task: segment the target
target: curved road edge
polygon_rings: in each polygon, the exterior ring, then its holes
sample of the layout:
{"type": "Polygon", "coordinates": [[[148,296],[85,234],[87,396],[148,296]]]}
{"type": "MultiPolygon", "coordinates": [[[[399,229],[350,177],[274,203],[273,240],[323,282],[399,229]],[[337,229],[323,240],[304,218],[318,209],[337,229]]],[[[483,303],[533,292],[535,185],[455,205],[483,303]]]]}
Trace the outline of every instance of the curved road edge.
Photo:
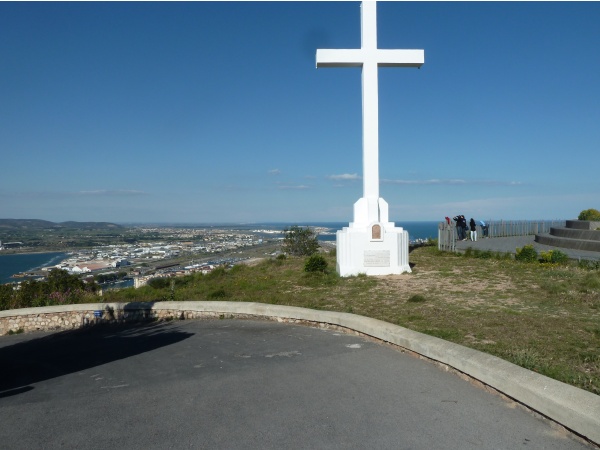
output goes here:
{"type": "Polygon", "coordinates": [[[244,316],[267,318],[283,322],[290,321],[310,322],[324,326],[338,326],[389,343],[449,367],[494,389],[600,446],[600,397],[594,394],[531,371],[488,354],[379,320],[348,313],[314,310],[298,307],[255,303],[211,301],[185,301],[180,302],[124,303],[105,303],[56,306],[0,311],[0,319],[9,317],[81,311],[86,312],[97,310],[130,311],[141,310],[152,313],[149,317],[157,317],[156,312],[161,311],[175,318],[186,312],[210,316],[244,316]]]}

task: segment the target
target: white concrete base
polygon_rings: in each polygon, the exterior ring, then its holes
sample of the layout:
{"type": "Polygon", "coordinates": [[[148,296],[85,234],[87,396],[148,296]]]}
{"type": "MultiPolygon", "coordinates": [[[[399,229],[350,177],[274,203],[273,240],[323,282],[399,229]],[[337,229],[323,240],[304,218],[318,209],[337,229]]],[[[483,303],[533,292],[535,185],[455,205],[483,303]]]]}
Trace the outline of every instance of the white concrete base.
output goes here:
{"type": "Polygon", "coordinates": [[[408,258],[409,240],[408,232],[401,227],[396,227],[392,221],[384,223],[373,223],[367,226],[358,226],[354,223],[336,232],[337,254],[337,271],[341,277],[354,276],[362,273],[368,275],[380,275],[399,274],[411,271],[408,258]]]}

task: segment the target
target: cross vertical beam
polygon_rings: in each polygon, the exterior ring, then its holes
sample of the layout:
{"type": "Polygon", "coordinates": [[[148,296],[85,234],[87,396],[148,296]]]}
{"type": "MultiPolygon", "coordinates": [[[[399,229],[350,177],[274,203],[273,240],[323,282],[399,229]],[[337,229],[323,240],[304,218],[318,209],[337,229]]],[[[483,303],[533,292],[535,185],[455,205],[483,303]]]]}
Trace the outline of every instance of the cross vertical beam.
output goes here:
{"type": "Polygon", "coordinates": [[[390,50],[377,48],[377,35],[376,2],[372,0],[362,1],[361,8],[361,49],[318,49],[316,55],[316,67],[362,67],[363,162],[363,202],[366,202],[367,207],[360,210],[364,212],[364,217],[356,217],[357,213],[355,208],[355,223],[367,224],[380,221],[382,216],[387,217],[387,211],[382,214],[379,210],[379,160],[378,121],[378,67],[420,67],[424,62],[424,50],[390,50]]]}

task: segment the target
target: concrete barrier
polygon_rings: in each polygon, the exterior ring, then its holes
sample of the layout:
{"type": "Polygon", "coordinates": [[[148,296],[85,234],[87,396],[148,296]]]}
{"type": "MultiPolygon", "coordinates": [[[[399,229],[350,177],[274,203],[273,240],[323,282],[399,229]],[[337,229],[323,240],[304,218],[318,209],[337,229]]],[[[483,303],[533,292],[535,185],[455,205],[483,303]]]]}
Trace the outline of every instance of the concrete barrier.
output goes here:
{"type": "Polygon", "coordinates": [[[370,318],[342,312],[321,311],[289,306],[236,302],[188,302],[119,303],[105,303],[59,306],[0,311],[0,334],[20,329],[28,331],[76,328],[94,323],[94,319],[107,322],[130,322],[144,320],[161,320],[229,317],[266,318],[283,322],[306,323],[327,327],[344,328],[395,345],[457,371],[488,386],[556,422],[568,429],[596,444],[600,444],[600,397],[588,392],[528,370],[493,356],[389,323],[370,318]],[[103,311],[101,318],[94,318],[94,311],[103,311]]]}

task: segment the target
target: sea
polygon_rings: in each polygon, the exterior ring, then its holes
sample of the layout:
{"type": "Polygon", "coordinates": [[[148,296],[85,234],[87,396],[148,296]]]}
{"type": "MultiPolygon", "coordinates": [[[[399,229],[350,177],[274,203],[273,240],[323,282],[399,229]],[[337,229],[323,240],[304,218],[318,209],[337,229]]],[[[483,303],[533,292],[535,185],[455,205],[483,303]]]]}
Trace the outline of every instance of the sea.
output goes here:
{"type": "Polygon", "coordinates": [[[48,253],[36,253],[0,255],[0,284],[22,280],[24,278],[13,278],[12,275],[23,272],[27,272],[44,267],[58,264],[69,257],[69,253],[59,252],[50,252],[48,253]]]}
{"type": "MultiPolygon", "coordinates": [[[[348,222],[297,222],[293,224],[287,223],[267,223],[227,224],[210,224],[211,227],[218,228],[228,228],[243,231],[272,230],[277,230],[282,231],[290,226],[295,225],[302,227],[312,227],[326,230],[318,234],[319,241],[336,241],[336,231],[348,226],[348,222]]],[[[416,241],[422,239],[437,238],[439,221],[407,221],[403,222],[394,222],[397,227],[401,227],[408,231],[410,241],[416,241]]]]}
{"type": "MultiPolygon", "coordinates": [[[[274,237],[273,232],[280,231],[274,235],[282,236],[283,230],[293,225],[314,227],[325,230],[318,234],[319,241],[336,241],[336,231],[348,226],[348,222],[312,222],[302,223],[298,222],[293,224],[287,223],[267,223],[219,224],[171,224],[175,226],[179,226],[203,228],[209,227],[217,229],[228,229],[261,233],[266,237],[274,237]]],[[[22,278],[12,278],[13,274],[30,271],[48,266],[55,265],[69,257],[69,253],[59,252],[15,254],[0,255],[0,284],[22,280],[22,278]]],[[[437,238],[438,221],[407,221],[405,222],[395,222],[396,226],[401,227],[409,232],[409,241],[415,241],[420,239],[437,238]]]]}

